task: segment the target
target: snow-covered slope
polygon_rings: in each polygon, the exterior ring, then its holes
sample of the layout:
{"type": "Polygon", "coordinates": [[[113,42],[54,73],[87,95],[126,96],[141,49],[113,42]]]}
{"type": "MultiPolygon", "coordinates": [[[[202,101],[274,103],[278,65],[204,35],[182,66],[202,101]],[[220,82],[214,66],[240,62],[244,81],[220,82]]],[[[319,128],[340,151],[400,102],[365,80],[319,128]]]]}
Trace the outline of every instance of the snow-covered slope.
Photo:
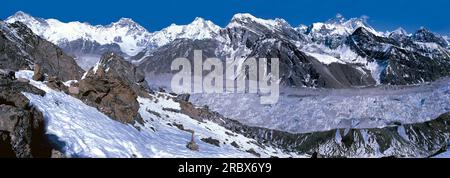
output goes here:
{"type": "Polygon", "coordinates": [[[28,93],[23,94],[43,113],[47,123],[47,133],[58,139],[53,141],[60,144],[65,154],[72,157],[256,157],[247,150],[253,150],[263,157],[276,156],[284,157],[299,156],[285,153],[269,146],[265,147],[258,146],[255,140],[234,133],[215,123],[209,121],[199,122],[186,115],[172,111],[181,109],[179,103],[173,101],[169,94],[157,93],[148,98],[137,98],[140,105],[139,112],[144,120],[144,124],[126,125],[111,119],[96,109],[86,105],[81,101],[62,92],[51,89],[43,83],[31,80],[33,71],[20,71],[16,73],[16,77],[29,79],[31,84],[46,92],[44,97],[28,93]],[[199,151],[193,151],[186,148],[186,144],[191,140],[191,133],[180,129],[175,125],[181,125],[186,129],[195,130],[195,141],[199,146],[199,151]],[[202,138],[212,138],[219,141],[218,146],[204,142],[202,138]],[[232,145],[233,141],[239,148],[232,145]]]}

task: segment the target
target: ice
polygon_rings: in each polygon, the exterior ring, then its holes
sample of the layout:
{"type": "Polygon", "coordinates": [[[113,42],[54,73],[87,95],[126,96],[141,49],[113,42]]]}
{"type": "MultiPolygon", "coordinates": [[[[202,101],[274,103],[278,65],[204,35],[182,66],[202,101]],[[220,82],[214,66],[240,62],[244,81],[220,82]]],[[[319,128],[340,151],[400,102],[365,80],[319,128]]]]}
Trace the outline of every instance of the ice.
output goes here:
{"type": "Polygon", "coordinates": [[[450,77],[430,84],[425,84],[418,86],[383,86],[371,88],[351,89],[332,89],[282,88],[278,103],[271,105],[260,105],[258,94],[244,94],[240,93],[220,94],[193,94],[189,100],[199,106],[208,105],[210,109],[218,112],[229,118],[237,120],[248,125],[257,126],[299,133],[330,130],[336,128],[369,128],[384,127],[392,124],[396,122],[403,123],[412,123],[428,121],[436,118],[440,115],[450,111],[450,77]]]}

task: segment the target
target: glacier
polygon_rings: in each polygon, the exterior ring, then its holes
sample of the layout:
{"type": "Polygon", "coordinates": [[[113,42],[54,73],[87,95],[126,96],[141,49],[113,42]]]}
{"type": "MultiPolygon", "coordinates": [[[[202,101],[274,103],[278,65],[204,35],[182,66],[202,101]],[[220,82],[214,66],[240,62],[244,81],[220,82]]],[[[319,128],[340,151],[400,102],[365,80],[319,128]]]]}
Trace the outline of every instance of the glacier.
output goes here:
{"type": "Polygon", "coordinates": [[[440,115],[450,111],[450,78],[446,78],[435,82],[413,86],[384,86],[364,88],[340,89],[291,88],[281,88],[280,93],[280,98],[277,104],[269,105],[261,105],[259,102],[259,95],[246,93],[228,94],[192,94],[189,100],[193,103],[200,106],[207,105],[212,110],[220,113],[226,117],[236,120],[248,125],[268,128],[296,133],[303,133],[319,131],[325,131],[337,128],[381,128],[399,123],[403,124],[425,122],[436,118],[440,115]]]}

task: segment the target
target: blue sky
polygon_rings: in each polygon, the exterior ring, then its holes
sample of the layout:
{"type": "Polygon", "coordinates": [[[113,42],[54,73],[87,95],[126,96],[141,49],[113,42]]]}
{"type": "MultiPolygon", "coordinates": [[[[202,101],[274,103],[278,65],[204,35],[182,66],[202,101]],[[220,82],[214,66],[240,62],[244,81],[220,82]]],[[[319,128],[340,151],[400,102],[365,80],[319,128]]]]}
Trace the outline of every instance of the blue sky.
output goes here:
{"type": "Polygon", "coordinates": [[[221,26],[225,26],[235,13],[246,12],[262,18],[283,18],[294,26],[301,24],[309,25],[314,22],[327,20],[339,12],[346,17],[358,17],[365,15],[369,17],[368,23],[380,31],[393,30],[400,26],[404,27],[410,33],[423,26],[443,35],[450,35],[450,0],[372,0],[324,0],[320,1],[280,0],[161,0],[154,1],[146,0],[78,0],[74,1],[46,0],[33,1],[27,0],[3,0],[0,6],[0,18],[4,19],[17,11],[21,10],[34,16],[46,18],[54,18],[64,21],[77,21],[88,22],[92,24],[108,24],[122,17],[130,17],[151,31],[159,30],[173,23],[180,24],[186,24],[192,21],[195,17],[199,16],[212,21],[221,26]]]}

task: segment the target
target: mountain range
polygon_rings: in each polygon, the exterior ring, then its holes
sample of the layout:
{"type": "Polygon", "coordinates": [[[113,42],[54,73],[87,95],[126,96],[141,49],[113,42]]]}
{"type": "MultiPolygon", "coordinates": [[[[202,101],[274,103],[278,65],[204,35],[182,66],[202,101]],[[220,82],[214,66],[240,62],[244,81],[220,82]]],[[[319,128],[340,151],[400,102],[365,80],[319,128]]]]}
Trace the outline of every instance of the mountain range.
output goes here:
{"type": "MultiPolygon", "coordinates": [[[[105,26],[76,22],[63,23],[57,20],[36,18],[23,12],[18,12],[0,23],[0,127],[0,157],[308,157],[312,156],[339,157],[430,157],[447,151],[450,135],[449,123],[450,97],[448,78],[450,71],[449,39],[422,28],[411,34],[400,28],[392,32],[379,32],[367,24],[365,17],[346,19],[340,15],[328,21],[294,27],[282,19],[265,20],[255,17],[250,14],[235,14],[227,26],[221,28],[210,21],[198,17],[189,25],[173,25],[156,32],[150,32],[132,20],[125,18],[105,26]],[[271,105],[256,105],[250,95],[199,96],[152,89],[154,81],[173,74],[169,66],[176,57],[188,57],[191,61],[195,49],[203,50],[204,57],[219,57],[226,64],[228,58],[237,58],[238,65],[242,65],[248,57],[280,59],[280,76],[284,89],[279,103],[271,105]]],[[[245,77],[245,70],[233,77],[245,77]]]]}
{"type": "Polygon", "coordinates": [[[132,20],[124,17],[118,21],[105,26],[93,26],[86,23],[74,22],[64,23],[54,19],[43,19],[33,17],[23,12],[18,12],[5,20],[9,23],[19,21],[25,24],[35,33],[60,47],[67,53],[75,57],[79,64],[86,70],[93,66],[104,52],[111,51],[121,54],[148,74],[170,74],[170,63],[177,57],[192,57],[193,49],[202,49],[204,57],[218,57],[222,59],[231,58],[266,57],[266,58],[279,57],[281,62],[280,71],[283,84],[289,86],[308,87],[343,88],[379,85],[379,84],[400,85],[416,84],[435,80],[449,74],[450,56],[448,38],[431,32],[425,28],[420,28],[411,35],[401,28],[391,32],[378,32],[367,23],[365,17],[346,19],[340,14],[325,22],[314,23],[308,26],[303,25],[293,27],[283,19],[266,20],[255,17],[250,14],[235,14],[227,26],[222,28],[210,21],[198,18],[188,25],[172,25],[159,31],[150,32],[132,20]]]}

